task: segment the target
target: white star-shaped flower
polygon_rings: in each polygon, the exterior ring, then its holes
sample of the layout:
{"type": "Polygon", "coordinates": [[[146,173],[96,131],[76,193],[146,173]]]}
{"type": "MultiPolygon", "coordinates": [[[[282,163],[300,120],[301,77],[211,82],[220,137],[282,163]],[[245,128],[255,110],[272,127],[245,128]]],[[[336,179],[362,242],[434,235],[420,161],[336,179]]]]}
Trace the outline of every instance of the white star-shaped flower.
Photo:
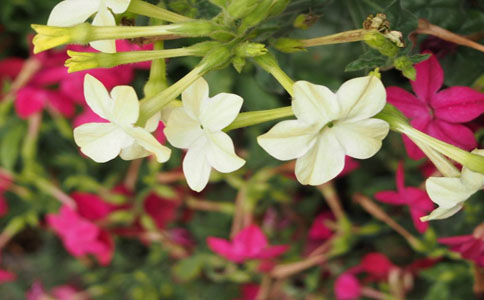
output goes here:
{"type": "MultiPolygon", "coordinates": [[[[76,25],[84,22],[91,16],[95,14],[92,24],[96,26],[115,26],[116,24],[113,13],[117,14],[124,13],[129,6],[131,0],[64,0],[56,5],[51,12],[47,24],[50,26],[54,26],[67,27],[76,25]]],[[[115,40],[93,41],[89,44],[97,50],[108,53],[112,53],[116,52],[115,40]]]]}
{"type": "MultiPolygon", "coordinates": [[[[463,207],[463,203],[476,192],[484,188],[484,175],[470,170],[463,166],[460,177],[431,177],[426,180],[426,189],[428,194],[432,201],[440,206],[427,216],[420,218],[424,221],[443,219],[447,218],[455,214],[463,207]]],[[[480,149],[476,149],[472,153],[484,156],[484,150],[480,149]]]]}
{"type": "Polygon", "coordinates": [[[208,182],[212,167],[222,173],[228,173],[237,170],[245,164],[244,160],[235,154],[233,142],[229,136],[221,130],[234,121],[240,111],[243,101],[241,97],[233,94],[221,93],[209,99],[209,84],[201,77],[182,93],[183,107],[174,108],[169,115],[164,132],[167,140],[175,147],[188,150],[183,161],[183,169],[188,185],[192,190],[201,191],[208,182]]]}
{"type": "Polygon", "coordinates": [[[258,142],[264,150],[277,159],[282,160],[288,160],[297,159],[295,170],[298,181],[303,184],[320,185],[336,177],[344,168],[345,155],[359,159],[368,159],[378,152],[389,130],[389,124],[379,119],[371,118],[383,109],[386,102],[386,91],[380,80],[374,76],[367,76],[349,80],[342,85],[335,94],[326,87],[303,81],[299,81],[294,84],[294,97],[292,103],[292,108],[297,120],[289,120],[278,123],[268,132],[258,137],[258,142]]]}
{"type": "Polygon", "coordinates": [[[100,81],[88,74],[85,78],[84,85],[84,90],[86,101],[90,108],[99,116],[109,121],[109,123],[90,123],[84,124],[74,129],[74,138],[77,145],[81,147],[81,152],[95,161],[100,163],[109,161],[120,155],[123,160],[130,160],[154,154],[158,162],[166,162],[169,158],[171,153],[170,149],[160,144],[150,132],[157,128],[152,125],[157,123],[155,119],[159,119],[159,115],[151,119],[147,123],[146,128],[143,128],[134,126],[139,117],[139,102],[136,94],[133,88],[129,86],[117,86],[109,93],[100,81]]]}

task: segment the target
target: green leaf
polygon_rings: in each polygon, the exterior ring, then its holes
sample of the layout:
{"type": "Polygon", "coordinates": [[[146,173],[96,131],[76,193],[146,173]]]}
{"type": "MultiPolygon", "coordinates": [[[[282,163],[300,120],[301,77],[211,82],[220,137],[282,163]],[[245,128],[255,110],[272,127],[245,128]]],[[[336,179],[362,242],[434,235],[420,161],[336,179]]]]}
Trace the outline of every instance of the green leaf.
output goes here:
{"type": "Polygon", "coordinates": [[[18,159],[20,152],[20,144],[25,134],[25,127],[17,123],[15,126],[10,126],[10,128],[2,138],[0,149],[0,162],[2,166],[9,170],[13,169],[18,159]]]}
{"type": "Polygon", "coordinates": [[[381,67],[387,64],[387,58],[379,53],[375,50],[371,49],[363,54],[356,60],[348,64],[345,69],[345,72],[349,72],[362,70],[367,69],[372,69],[377,67],[381,67]]]}
{"type": "Polygon", "coordinates": [[[173,268],[173,272],[175,277],[180,280],[184,282],[191,281],[198,277],[202,270],[205,261],[202,256],[198,255],[199,256],[193,256],[179,261],[173,268]]]}

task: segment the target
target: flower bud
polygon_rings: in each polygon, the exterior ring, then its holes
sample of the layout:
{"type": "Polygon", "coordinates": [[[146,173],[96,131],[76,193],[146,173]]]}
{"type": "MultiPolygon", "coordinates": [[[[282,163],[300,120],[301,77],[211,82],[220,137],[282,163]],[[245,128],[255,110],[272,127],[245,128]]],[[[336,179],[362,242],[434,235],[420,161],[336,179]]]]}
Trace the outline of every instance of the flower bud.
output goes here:
{"type": "Polygon", "coordinates": [[[233,59],[232,64],[234,68],[235,68],[238,73],[241,73],[246,63],[246,59],[245,58],[240,56],[237,56],[233,59]]]}
{"type": "Polygon", "coordinates": [[[81,44],[85,44],[90,41],[91,25],[87,23],[83,23],[72,27],[58,27],[42,25],[33,24],[32,27],[37,33],[33,39],[34,49],[35,54],[54,48],[61,45],[73,43],[81,44]]]}
{"type": "Polygon", "coordinates": [[[403,57],[399,57],[394,60],[394,65],[396,69],[402,71],[402,74],[407,78],[414,81],[416,78],[416,70],[413,66],[413,64],[411,60],[406,56],[401,56],[403,57]]]}
{"type": "Polygon", "coordinates": [[[237,1],[233,1],[228,5],[227,10],[228,13],[234,20],[246,17],[248,15],[258,6],[259,0],[235,0],[237,1]]]}
{"type": "Polygon", "coordinates": [[[238,33],[244,33],[248,29],[253,27],[257,25],[268,17],[272,3],[272,0],[261,0],[256,8],[247,16],[243,19],[238,31],[240,32],[238,33]]]}
{"type": "Polygon", "coordinates": [[[364,40],[367,45],[374,49],[378,50],[381,54],[386,56],[391,57],[395,56],[398,52],[399,50],[397,46],[391,41],[388,39],[382,34],[377,31],[373,30],[368,32],[364,35],[364,40]]]}
{"type": "Polygon", "coordinates": [[[245,42],[237,47],[235,51],[235,55],[242,57],[254,57],[262,55],[268,53],[268,50],[266,49],[264,44],[256,43],[245,42]]]}
{"type": "Polygon", "coordinates": [[[270,9],[269,16],[275,16],[279,15],[285,10],[288,5],[290,1],[288,0],[273,0],[272,4],[270,9]]]}
{"type": "Polygon", "coordinates": [[[301,14],[297,16],[293,23],[293,26],[296,28],[305,30],[312,26],[317,22],[318,18],[317,16],[310,14],[301,14]]]}
{"type": "Polygon", "coordinates": [[[219,69],[223,68],[229,64],[231,60],[232,56],[231,51],[227,47],[221,46],[211,49],[207,54],[202,60],[200,64],[201,68],[201,73],[205,73],[211,70],[219,69]]]}
{"type": "Polygon", "coordinates": [[[306,51],[304,45],[300,40],[288,38],[279,38],[271,43],[273,47],[274,47],[278,50],[285,53],[293,53],[302,51],[306,51]]]}

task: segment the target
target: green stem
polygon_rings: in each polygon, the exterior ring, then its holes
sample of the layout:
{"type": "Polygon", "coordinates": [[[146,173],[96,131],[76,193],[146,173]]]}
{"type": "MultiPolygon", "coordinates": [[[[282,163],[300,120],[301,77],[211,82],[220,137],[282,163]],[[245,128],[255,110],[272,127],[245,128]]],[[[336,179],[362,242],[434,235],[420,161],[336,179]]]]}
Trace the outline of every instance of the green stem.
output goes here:
{"type": "Polygon", "coordinates": [[[279,66],[275,58],[272,54],[269,53],[264,55],[253,58],[255,62],[266,71],[272,75],[284,88],[293,98],[293,88],[294,82],[279,66]]]}
{"type": "Polygon", "coordinates": [[[303,47],[309,47],[325,45],[344,43],[361,41],[364,40],[364,37],[368,30],[362,29],[353,30],[316,38],[309,39],[303,40],[299,40],[302,44],[303,47]]]}
{"type": "Polygon", "coordinates": [[[293,116],[294,114],[291,106],[282,107],[274,109],[258,111],[240,113],[234,121],[228,126],[223,130],[226,132],[236,129],[250,126],[260,124],[266,122],[288,117],[293,116]]]}
{"type": "Polygon", "coordinates": [[[157,6],[140,0],[131,0],[130,6],[129,6],[127,11],[136,14],[158,19],[169,22],[175,23],[182,22],[186,22],[193,21],[193,19],[180,15],[157,6]]]}

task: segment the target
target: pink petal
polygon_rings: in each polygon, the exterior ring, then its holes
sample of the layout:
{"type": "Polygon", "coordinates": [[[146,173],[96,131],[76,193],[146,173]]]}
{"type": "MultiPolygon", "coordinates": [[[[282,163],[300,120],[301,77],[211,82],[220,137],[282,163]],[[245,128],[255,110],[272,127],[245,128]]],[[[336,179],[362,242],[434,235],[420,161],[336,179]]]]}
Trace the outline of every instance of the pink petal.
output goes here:
{"type": "Polygon", "coordinates": [[[108,266],[111,261],[114,254],[114,242],[112,238],[107,231],[101,229],[98,239],[102,246],[98,251],[92,253],[96,256],[96,257],[99,263],[103,266],[108,266]]]}
{"type": "Polygon", "coordinates": [[[404,171],[404,167],[402,162],[400,161],[397,168],[396,177],[396,182],[397,190],[400,192],[404,190],[405,189],[405,185],[404,180],[405,182],[404,171]]]}
{"type": "Polygon", "coordinates": [[[477,147],[477,143],[474,135],[472,131],[464,125],[458,124],[449,123],[445,121],[437,120],[433,120],[429,125],[425,132],[434,137],[448,143],[452,144],[465,150],[471,150],[477,147]]]}
{"type": "Polygon", "coordinates": [[[70,195],[75,201],[77,205],[77,209],[79,214],[83,217],[89,220],[94,221],[100,220],[104,218],[108,215],[113,211],[116,210],[116,206],[112,204],[106,202],[96,195],[87,193],[76,192],[70,195]]]}
{"type": "Polygon", "coordinates": [[[380,253],[374,252],[368,254],[364,256],[361,262],[361,266],[363,267],[364,271],[379,279],[383,279],[387,277],[390,271],[390,269],[394,267],[393,265],[387,257],[380,253]]]}
{"type": "MultiPolygon", "coordinates": [[[[408,155],[411,159],[418,160],[422,158],[426,157],[424,153],[406,136],[402,134],[402,138],[408,155]]],[[[428,133],[427,128],[431,120],[430,116],[427,116],[423,118],[418,118],[411,120],[410,124],[415,128],[423,132],[424,132],[428,133]]]]}
{"type": "Polygon", "coordinates": [[[344,168],[340,174],[336,177],[341,177],[346,175],[350,173],[356,169],[359,168],[360,164],[358,161],[348,156],[345,156],[345,159],[344,168]]]}
{"type": "Polygon", "coordinates": [[[432,54],[428,59],[422,62],[415,65],[417,73],[415,81],[410,81],[413,89],[419,99],[424,102],[429,103],[431,98],[441,87],[443,83],[444,75],[443,71],[438,61],[432,53],[428,52],[424,52],[432,54]]]}
{"type": "Polygon", "coordinates": [[[407,204],[411,207],[414,207],[420,210],[426,210],[430,212],[434,209],[434,205],[427,193],[427,192],[421,189],[414,187],[407,187],[404,191],[407,204]]]}
{"type": "Polygon", "coordinates": [[[223,239],[212,237],[208,237],[206,241],[209,248],[214,252],[230,261],[232,261],[237,263],[241,262],[245,260],[245,256],[234,253],[234,250],[232,244],[228,241],[223,239]]]}
{"type": "Polygon", "coordinates": [[[273,258],[278,256],[286,252],[289,248],[289,246],[287,245],[278,245],[276,246],[272,246],[268,247],[260,252],[255,258],[259,258],[264,259],[273,258]]]}
{"type": "Polygon", "coordinates": [[[472,235],[464,235],[462,236],[456,236],[444,238],[439,238],[438,241],[439,243],[450,246],[457,246],[462,244],[467,243],[475,239],[474,238],[472,235]]]}
{"type": "Polygon", "coordinates": [[[45,86],[57,84],[60,81],[67,77],[68,77],[67,67],[64,67],[64,63],[62,60],[61,64],[54,67],[49,68],[45,68],[38,72],[31,80],[29,84],[39,86],[45,86]]]}
{"type": "Polygon", "coordinates": [[[313,240],[324,240],[329,238],[332,236],[333,232],[330,228],[328,228],[325,222],[328,220],[334,220],[334,216],[329,212],[324,212],[320,214],[315,218],[309,231],[309,238],[313,240]]]}
{"type": "Polygon", "coordinates": [[[248,258],[256,257],[262,250],[268,246],[268,242],[263,232],[258,226],[254,225],[249,225],[238,233],[235,236],[233,240],[233,247],[235,252],[245,254],[248,258]]]}
{"type": "Polygon", "coordinates": [[[424,211],[417,209],[412,209],[411,207],[410,211],[413,222],[416,229],[419,233],[424,233],[427,229],[429,225],[429,222],[422,222],[420,219],[420,218],[429,214],[429,211],[424,211]]]}
{"type": "Polygon", "coordinates": [[[171,199],[161,197],[154,193],[152,193],[146,197],[144,204],[144,208],[147,213],[151,216],[158,228],[162,229],[166,227],[170,222],[174,221],[176,217],[176,213],[180,203],[177,198],[171,199]]]}
{"type": "Polygon", "coordinates": [[[39,112],[43,109],[45,105],[48,100],[48,96],[45,90],[38,88],[26,87],[21,89],[17,92],[17,96],[15,104],[16,111],[19,117],[25,119],[34,114],[39,112]]]}
{"type": "Polygon", "coordinates": [[[95,113],[87,106],[84,107],[84,112],[77,116],[73,121],[73,127],[75,128],[83,124],[88,123],[109,123],[109,121],[104,119],[100,117],[95,113]]]}
{"type": "Polygon", "coordinates": [[[338,277],[335,283],[334,289],[335,293],[336,299],[341,300],[350,300],[359,299],[361,292],[361,288],[358,279],[353,275],[349,273],[344,273],[338,277]]]}
{"type": "Polygon", "coordinates": [[[53,108],[53,109],[61,114],[65,117],[68,118],[72,117],[75,111],[75,109],[74,104],[70,98],[63,94],[59,92],[55,91],[48,91],[48,96],[49,106],[53,108]]]}
{"type": "Polygon", "coordinates": [[[77,295],[79,292],[74,287],[67,285],[64,285],[53,288],[51,291],[52,296],[53,296],[58,300],[75,300],[77,295]]]}
{"type": "Polygon", "coordinates": [[[24,60],[20,58],[6,58],[8,59],[1,60],[0,63],[0,83],[2,83],[4,79],[8,79],[11,81],[19,74],[23,66],[24,62],[24,60]]]}
{"type": "Polygon", "coordinates": [[[441,91],[432,97],[431,103],[437,118],[453,123],[468,122],[476,118],[484,112],[484,94],[470,88],[461,86],[456,86],[441,91]]]}
{"type": "Polygon", "coordinates": [[[242,292],[243,298],[240,300],[256,300],[256,298],[258,294],[260,289],[259,285],[255,284],[244,284],[242,287],[242,292]]]}
{"type": "Polygon", "coordinates": [[[2,194],[0,194],[0,217],[2,217],[7,214],[8,210],[8,205],[6,201],[6,200],[2,194]]]}
{"type": "Polygon", "coordinates": [[[429,109],[426,102],[418,98],[412,94],[399,87],[389,87],[386,89],[387,95],[387,101],[391,104],[397,107],[406,117],[411,118],[415,118],[424,116],[429,114],[429,109]]]}
{"type": "Polygon", "coordinates": [[[0,284],[1,284],[14,281],[17,277],[16,274],[9,272],[5,270],[1,270],[0,268],[0,284]]]}
{"type": "Polygon", "coordinates": [[[380,191],[382,192],[378,192],[374,195],[375,199],[381,202],[389,204],[397,205],[401,205],[405,204],[405,199],[398,192],[392,191],[380,191]]]}

